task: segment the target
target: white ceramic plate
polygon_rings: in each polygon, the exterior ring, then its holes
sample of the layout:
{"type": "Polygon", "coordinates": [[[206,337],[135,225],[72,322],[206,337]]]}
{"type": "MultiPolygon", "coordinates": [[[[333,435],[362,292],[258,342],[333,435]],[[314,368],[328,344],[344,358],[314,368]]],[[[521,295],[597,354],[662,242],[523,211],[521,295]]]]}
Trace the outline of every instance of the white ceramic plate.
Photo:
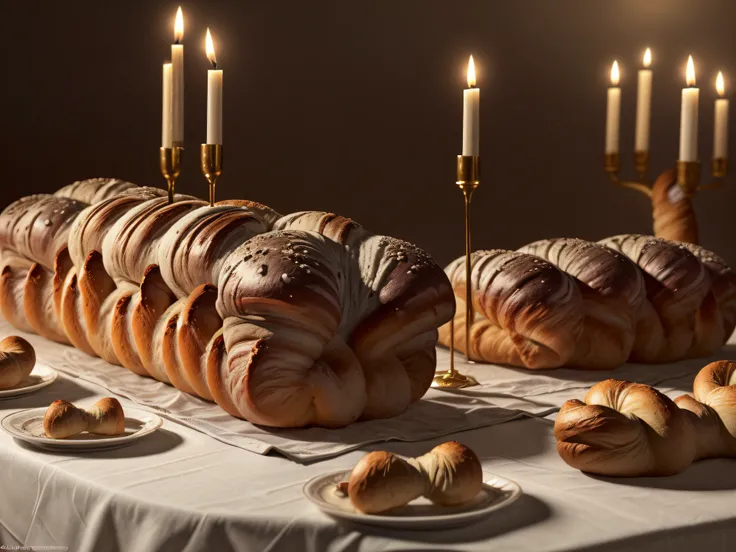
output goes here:
{"type": "Polygon", "coordinates": [[[49,385],[55,381],[58,375],[57,371],[43,364],[36,364],[31,373],[26,379],[14,387],[6,389],[0,389],[0,400],[14,398],[30,394],[35,392],[49,385]]]}
{"type": "Polygon", "coordinates": [[[304,495],[323,512],[338,519],[396,529],[441,529],[468,525],[488,516],[491,512],[510,505],[521,496],[522,490],[517,483],[494,474],[483,473],[485,480],[481,491],[475,499],[463,505],[452,507],[435,505],[426,498],[419,498],[405,506],[383,514],[371,515],[358,512],[353,508],[348,497],[336,492],[336,486],[342,481],[347,481],[351,470],[339,470],[326,473],[310,480],[303,488],[304,495]]]}
{"type": "Polygon", "coordinates": [[[40,448],[58,451],[92,451],[122,447],[131,444],[141,438],[157,430],[162,425],[163,421],[159,416],[146,411],[128,407],[124,408],[126,418],[124,434],[112,436],[90,434],[85,432],[66,439],[51,439],[45,436],[43,428],[43,419],[48,407],[42,407],[17,412],[9,415],[2,419],[0,426],[9,434],[16,438],[40,448]]]}

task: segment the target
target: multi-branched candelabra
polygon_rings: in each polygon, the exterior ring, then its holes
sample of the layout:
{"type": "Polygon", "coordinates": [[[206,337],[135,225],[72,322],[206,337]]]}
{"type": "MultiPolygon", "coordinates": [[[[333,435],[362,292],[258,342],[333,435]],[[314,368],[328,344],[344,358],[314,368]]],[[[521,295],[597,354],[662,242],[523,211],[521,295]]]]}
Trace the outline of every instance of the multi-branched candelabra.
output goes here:
{"type": "MultiPolygon", "coordinates": [[[[689,199],[699,191],[715,188],[723,184],[723,179],[727,173],[727,158],[715,158],[712,162],[712,175],[716,180],[701,184],[701,163],[697,161],[676,161],[677,183],[689,199]]],[[[621,180],[618,176],[621,166],[619,153],[609,153],[605,154],[604,168],[613,183],[619,186],[636,190],[650,197],[652,196],[652,185],[647,176],[648,171],[649,151],[634,151],[634,158],[635,171],[637,175],[637,180],[621,180]]]]}

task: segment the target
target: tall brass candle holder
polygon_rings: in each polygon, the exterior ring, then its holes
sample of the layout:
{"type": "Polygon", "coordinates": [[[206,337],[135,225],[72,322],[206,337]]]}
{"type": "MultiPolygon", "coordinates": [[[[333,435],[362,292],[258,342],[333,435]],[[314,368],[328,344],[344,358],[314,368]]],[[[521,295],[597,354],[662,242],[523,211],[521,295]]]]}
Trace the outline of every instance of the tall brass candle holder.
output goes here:
{"type": "MultiPolygon", "coordinates": [[[[474,318],[474,312],[472,302],[471,253],[470,206],[473,192],[478,188],[480,176],[480,156],[474,156],[458,155],[457,160],[457,179],[456,183],[464,195],[465,233],[465,273],[466,305],[465,320],[466,324],[465,341],[466,361],[471,362],[469,358],[471,325],[474,318]]],[[[450,365],[447,371],[436,374],[431,385],[435,387],[456,389],[473,386],[478,384],[477,380],[471,376],[464,375],[457,371],[454,364],[454,343],[455,337],[453,316],[450,331],[450,365]]]]}
{"type": "Polygon", "coordinates": [[[215,200],[215,190],[216,182],[222,171],[222,159],[223,153],[221,144],[201,144],[201,168],[203,173],[209,184],[209,204],[213,207],[215,200]]]}
{"type": "MultiPolygon", "coordinates": [[[[722,179],[726,177],[728,164],[726,158],[714,158],[712,162],[712,176],[717,180],[707,183],[701,183],[701,163],[697,161],[676,161],[677,183],[688,198],[692,198],[697,192],[716,188],[724,184],[722,179]]],[[[652,194],[652,183],[647,178],[649,155],[648,151],[634,151],[635,171],[637,175],[637,180],[620,180],[618,176],[621,166],[619,153],[605,153],[604,169],[614,184],[623,187],[636,190],[651,198],[652,194]]]]}
{"type": "Polygon", "coordinates": [[[161,173],[167,182],[168,194],[168,199],[169,203],[173,203],[174,199],[175,187],[176,180],[180,174],[181,166],[181,153],[183,149],[180,145],[173,145],[171,148],[161,147],[159,157],[161,173]]]}

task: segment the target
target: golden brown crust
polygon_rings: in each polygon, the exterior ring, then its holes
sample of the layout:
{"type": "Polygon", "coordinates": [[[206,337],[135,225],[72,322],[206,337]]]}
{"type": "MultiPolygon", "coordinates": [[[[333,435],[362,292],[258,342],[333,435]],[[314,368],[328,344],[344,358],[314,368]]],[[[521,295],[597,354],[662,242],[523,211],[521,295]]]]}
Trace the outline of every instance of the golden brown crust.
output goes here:
{"type": "Polygon", "coordinates": [[[49,407],[45,415],[43,424],[45,433],[48,438],[55,439],[63,439],[80,433],[86,430],[87,426],[87,420],[86,413],[69,402],[62,400],[55,400],[49,407]]]}
{"type": "Polygon", "coordinates": [[[87,412],[87,419],[88,423],[87,430],[91,433],[105,435],[117,435],[122,434],[125,430],[125,416],[123,408],[119,401],[115,398],[111,397],[105,397],[96,402],[87,412]]]}
{"type": "Polygon", "coordinates": [[[47,196],[22,201],[23,209],[41,211],[60,202],[94,201],[93,205],[64,219],[68,252],[59,250],[51,232],[33,229],[29,248],[15,244],[16,224],[24,221],[20,208],[0,216],[0,233],[7,237],[9,257],[0,249],[8,269],[6,292],[0,295],[4,310],[17,310],[17,300],[25,297],[29,318],[40,333],[48,330],[43,324],[57,316],[64,337],[87,352],[208,399],[216,399],[228,412],[256,423],[278,426],[320,425],[333,428],[364,418],[394,416],[425,394],[434,374],[437,327],[451,316],[453,299],[449,282],[436,264],[419,248],[396,239],[373,235],[351,220],[329,213],[307,212],[285,217],[262,205],[245,201],[229,201],[210,207],[198,199],[177,196],[171,205],[158,190],[131,189],[120,192],[118,182],[97,181],[77,184],[59,193],[67,198],[47,196]],[[46,260],[55,251],[53,279],[46,260]],[[34,268],[32,254],[43,258],[34,268]],[[282,231],[267,233],[278,222],[282,231]],[[288,241],[300,242],[298,251],[288,241]]]}
{"type": "Polygon", "coordinates": [[[44,417],[44,431],[47,437],[53,439],[64,439],[86,431],[90,433],[104,435],[118,435],[123,433],[125,429],[125,415],[122,406],[117,399],[110,397],[100,399],[86,411],[64,400],[56,400],[49,406],[44,417]]]}
{"type": "Polygon", "coordinates": [[[585,396],[585,402],[577,400],[567,401],[557,415],[554,431],[558,452],[564,461],[574,468],[591,473],[613,476],[659,476],[677,474],[697,459],[712,457],[736,457],[736,381],[732,382],[736,362],[722,361],[707,366],[701,370],[694,383],[695,398],[685,395],[673,401],[650,386],[617,380],[607,380],[594,385],[585,396]]]}
{"type": "Polygon", "coordinates": [[[468,502],[477,496],[482,486],[482,467],[475,453],[467,447],[456,441],[449,441],[435,447],[425,455],[405,460],[388,452],[378,451],[367,454],[360,460],[351,473],[348,484],[348,494],[354,507],[364,513],[379,513],[403,506],[422,495],[437,504],[444,506],[455,506],[468,502]]]}
{"type": "Polygon", "coordinates": [[[677,183],[677,174],[675,169],[667,169],[655,180],[652,190],[652,200],[654,235],[668,240],[698,244],[699,240],[697,220],[691,200],[677,183]]]}
{"type": "Polygon", "coordinates": [[[358,511],[368,514],[382,513],[405,505],[421,495],[424,489],[424,479],[421,473],[406,461],[389,452],[375,451],[364,456],[351,472],[348,485],[348,495],[352,504],[358,511]]]}
{"type": "Polygon", "coordinates": [[[32,345],[24,339],[18,336],[10,336],[0,341],[0,389],[6,389],[11,388],[19,384],[29,376],[32,371],[36,361],[35,351],[32,345]]]}

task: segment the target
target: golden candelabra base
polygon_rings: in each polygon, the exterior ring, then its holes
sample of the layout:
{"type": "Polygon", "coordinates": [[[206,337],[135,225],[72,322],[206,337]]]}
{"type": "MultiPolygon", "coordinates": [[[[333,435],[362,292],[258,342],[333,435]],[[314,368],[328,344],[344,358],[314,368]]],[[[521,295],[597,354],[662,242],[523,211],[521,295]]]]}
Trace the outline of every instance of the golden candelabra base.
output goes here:
{"type": "MultiPolygon", "coordinates": [[[[470,363],[470,336],[472,323],[474,316],[472,299],[471,258],[472,249],[471,245],[470,206],[473,192],[477,189],[480,183],[480,156],[471,156],[459,155],[457,159],[457,185],[463,193],[465,210],[465,254],[466,324],[466,337],[465,348],[466,360],[470,363]]],[[[472,376],[466,376],[456,371],[454,364],[454,341],[455,337],[453,316],[450,333],[450,367],[446,372],[438,373],[434,377],[432,386],[446,388],[463,388],[479,384],[472,376]]]]}
{"type": "MultiPolygon", "coordinates": [[[[727,159],[717,158],[712,160],[712,176],[718,180],[707,183],[701,184],[701,163],[697,161],[676,161],[677,182],[688,198],[692,198],[697,192],[716,188],[721,186],[727,174],[727,159]]],[[[637,180],[632,181],[620,180],[618,176],[621,166],[619,153],[606,153],[604,160],[604,169],[613,183],[619,186],[636,190],[651,198],[652,194],[652,186],[646,176],[648,171],[649,153],[645,151],[635,151],[634,156],[635,170],[638,176],[637,180]]]]}
{"type": "Polygon", "coordinates": [[[215,197],[215,190],[217,178],[221,175],[222,169],[222,164],[223,152],[221,144],[201,144],[201,166],[202,172],[209,184],[209,205],[214,207],[215,197]]]}
{"type": "Polygon", "coordinates": [[[177,179],[180,174],[181,166],[181,153],[183,149],[180,145],[175,145],[170,148],[161,147],[159,157],[161,173],[167,182],[168,194],[168,200],[170,204],[174,202],[175,184],[177,179]]]}

